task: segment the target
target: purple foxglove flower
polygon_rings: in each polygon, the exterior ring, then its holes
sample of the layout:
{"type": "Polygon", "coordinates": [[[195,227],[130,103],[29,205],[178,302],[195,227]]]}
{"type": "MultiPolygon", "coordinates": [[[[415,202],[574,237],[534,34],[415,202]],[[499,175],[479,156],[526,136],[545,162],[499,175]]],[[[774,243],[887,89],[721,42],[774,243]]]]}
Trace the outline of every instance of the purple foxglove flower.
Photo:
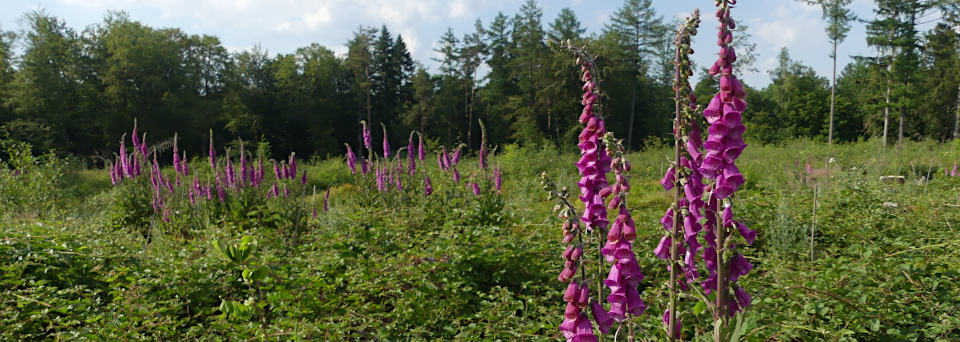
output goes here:
{"type": "Polygon", "coordinates": [[[412,175],[415,173],[416,165],[416,159],[414,149],[415,147],[413,138],[414,134],[412,131],[408,139],[407,151],[408,167],[408,174],[412,175]]]}
{"type": "MultiPolygon", "coordinates": [[[[675,338],[679,338],[682,328],[682,324],[678,316],[675,323],[672,332],[670,332],[671,336],[675,338]]],[[[668,329],[669,325],[670,310],[666,309],[662,318],[665,329],[668,329]]]]}
{"type": "Polygon", "coordinates": [[[330,194],[330,188],[327,188],[324,198],[323,205],[323,212],[327,212],[328,210],[328,206],[330,194]]]}
{"type": "Polygon", "coordinates": [[[287,198],[289,198],[289,189],[284,184],[283,189],[284,197],[287,198]]]}
{"type": "Polygon", "coordinates": [[[127,178],[133,178],[132,169],[129,165],[129,161],[127,159],[127,155],[125,142],[122,138],[119,152],[121,169],[123,170],[123,175],[127,178]]]}
{"type": "Polygon", "coordinates": [[[295,179],[297,175],[297,165],[295,157],[295,153],[292,152],[289,157],[288,160],[289,160],[288,164],[287,177],[289,179],[295,179]]]}
{"type": "Polygon", "coordinates": [[[459,145],[455,150],[452,156],[451,160],[451,164],[456,166],[459,162],[461,156],[462,146],[463,145],[459,145]]]}
{"type": "Polygon", "coordinates": [[[958,176],[959,172],[958,174],[958,166],[956,162],[955,162],[953,166],[953,168],[951,172],[951,176],[955,176],[954,177],[958,176]]]}
{"type": "Polygon", "coordinates": [[[598,340],[596,336],[594,335],[591,321],[585,316],[581,314],[579,318],[577,319],[577,323],[575,335],[572,341],[579,342],[597,342],[598,340]]]}
{"type": "Polygon", "coordinates": [[[277,183],[273,183],[272,187],[271,188],[271,193],[274,198],[278,197],[279,193],[279,189],[277,185],[277,183]]]}
{"type": "Polygon", "coordinates": [[[365,159],[361,159],[361,169],[362,173],[364,176],[369,172],[369,168],[367,163],[365,159]]]}
{"type": "Polygon", "coordinates": [[[442,160],[441,165],[441,169],[446,170],[450,168],[451,166],[451,161],[445,147],[441,147],[441,154],[442,160]]]}
{"type": "Polygon", "coordinates": [[[131,139],[133,144],[133,148],[136,152],[140,150],[140,141],[137,130],[137,122],[135,118],[133,129],[131,133],[131,139]]]}
{"type": "Polygon", "coordinates": [[[194,192],[191,188],[191,190],[187,191],[188,195],[188,198],[191,205],[195,205],[196,204],[194,192]]]}
{"type": "Polygon", "coordinates": [[[274,175],[275,175],[276,180],[282,180],[281,173],[281,171],[282,167],[278,167],[276,161],[272,161],[274,175]]]}
{"type": "Polygon", "coordinates": [[[473,183],[471,184],[474,195],[479,196],[481,193],[479,186],[477,183],[473,183]]]}
{"type": "Polygon", "coordinates": [[[433,191],[429,177],[425,174],[424,175],[424,192],[427,196],[431,195],[433,191]]]}
{"type": "Polygon", "coordinates": [[[307,182],[307,172],[305,169],[302,173],[301,181],[301,185],[304,186],[306,186],[307,182]]]}
{"type": "Polygon", "coordinates": [[[130,158],[132,161],[133,176],[139,176],[141,173],[141,166],[139,160],[139,159],[134,157],[134,153],[131,153],[130,158]]]}
{"type": "Polygon", "coordinates": [[[399,175],[400,174],[397,174],[394,179],[394,182],[397,190],[401,192],[403,191],[403,187],[401,179],[399,175]]]}
{"type": "Polygon", "coordinates": [[[570,303],[574,303],[579,297],[579,291],[580,287],[578,282],[574,281],[570,281],[566,289],[563,297],[564,301],[570,303]]]}
{"type": "Polygon", "coordinates": [[[381,125],[383,129],[383,153],[384,159],[389,159],[391,154],[391,151],[387,133],[385,126],[381,122],[381,125]]]}
{"type": "Polygon", "coordinates": [[[627,308],[627,312],[635,316],[640,316],[645,312],[646,306],[643,302],[638,292],[635,287],[631,286],[626,292],[627,295],[626,300],[627,308]]]}
{"type": "Polygon", "coordinates": [[[178,150],[178,136],[175,134],[173,142],[173,164],[174,170],[178,173],[180,173],[180,169],[181,165],[180,160],[180,156],[178,150]]]}
{"type": "Polygon", "coordinates": [[[357,172],[356,165],[357,158],[355,154],[353,152],[350,146],[350,145],[345,143],[345,144],[347,148],[347,164],[348,166],[351,170],[354,175],[357,172]]]}
{"type": "Polygon", "coordinates": [[[673,168],[672,167],[667,170],[667,171],[661,181],[661,184],[665,191],[669,191],[670,190],[674,187],[675,177],[675,172],[673,168]]]}
{"type": "Polygon", "coordinates": [[[372,135],[370,130],[365,121],[361,121],[362,129],[362,134],[364,145],[368,151],[368,154],[372,156],[373,151],[372,146],[372,135]]]}
{"type": "Polygon", "coordinates": [[[614,320],[604,309],[601,304],[595,301],[591,301],[591,311],[595,321],[597,322],[598,328],[602,333],[608,333],[612,324],[614,320]]]}
{"type": "Polygon", "coordinates": [[[226,160],[226,177],[227,187],[234,188],[236,184],[236,177],[231,159],[228,152],[226,160]]]}
{"type": "Polygon", "coordinates": [[[749,229],[744,223],[736,221],[735,224],[741,236],[743,236],[746,241],[748,245],[752,245],[756,238],[757,232],[749,229]]]}
{"type": "Polygon", "coordinates": [[[752,264],[744,258],[742,254],[737,253],[730,261],[729,267],[730,269],[730,282],[736,282],[739,278],[739,277],[747,274],[752,268],[752,264]]]}
{"type": "Polygon", "coordinates": [[[426,161],[425,160],[425,146],[422,134],[418,134],[419,139],[418,150],[418,159],[422,162],[426,161]]]}
{"type": "Polygon", "coordinates": [[[581,308],[584,308],[588,306],[590,299],[590,295],[589,288],[587,283],[580,284],[579,292],[577,298],[576,305],[581,308]]]}
{"type": "Polygon", "coordinates": [[[750,295],[740,286],[736,286],[734,289],[735,298],[741,308],[746,308],[751,305],[752,299],[750,295]]]}
{"type": "Polygon", "coordinates": [[[454,167],[452,168],[453,172],[453,177],[455,181],[459,183],[461,179],[461,177],[456,167],[454,167]]]}
{"type": "Polygon", "coordinates": [[[181,159],[181,168],[180,166],[181,171],[184,176],[188,176],[190,172],[189,169],[189,159],[187,158],[186,151],[183,152],[183,156],[181,159]]]}
{"type": "Polygon", "coordinates": [[[139,150],[139,152],[143,158],[146,158],[148,154],[148,147],[146,142],[146,138],[147,134],[145,131],[142,136],[138,150],[139,150]]]}
{"type": "Polygon", "coordinates": [[[225,198],[225,191],[218,177],[218,180],[216,184],[216,190],[218,198],[220,202],[224,202],[225,198]]]}
{"type": "Polygon", "coordinates": [[[213,141],[212,134],[213,134],[211,129],[210,134],[208,153],[208,156],[211,168],[211,170],[216,171],[216,152],[213,141]]]}
{"type": "Polygon", "coordinates": [[[668,236],[664,236],[661,240],[657,247],[654,251],[655,255],[662,260],[669,260],[670,258],[671,238],[668,236]]]}

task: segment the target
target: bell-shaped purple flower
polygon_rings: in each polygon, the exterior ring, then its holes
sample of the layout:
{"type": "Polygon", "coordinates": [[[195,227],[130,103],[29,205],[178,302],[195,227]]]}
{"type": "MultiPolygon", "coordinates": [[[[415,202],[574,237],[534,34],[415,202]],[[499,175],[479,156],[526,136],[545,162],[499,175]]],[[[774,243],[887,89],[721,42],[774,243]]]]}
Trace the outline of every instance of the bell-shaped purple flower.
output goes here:
{"type": "Polygon", "coordinates": [[[345,143],[345,144],[347,148],[347,164],[348,166],[351,170],[353,174],[355,174],[357,170],[356,169],[356,164],[357,158],[350,146],[350,145],[345,143]]]}
{"type": "Polygon", "coordinates": [[[424,193],[428,196],[432,194],[433,190],[429,177],[424,172],[424,193]]]}

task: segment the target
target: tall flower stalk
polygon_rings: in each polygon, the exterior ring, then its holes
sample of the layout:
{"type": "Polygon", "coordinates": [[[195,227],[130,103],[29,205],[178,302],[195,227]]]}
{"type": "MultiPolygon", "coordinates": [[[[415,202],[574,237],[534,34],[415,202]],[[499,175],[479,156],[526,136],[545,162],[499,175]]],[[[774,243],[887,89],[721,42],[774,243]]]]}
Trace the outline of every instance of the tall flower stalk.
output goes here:
{"type": "Polygon", "coordinates": [[[676,32],[675,45],[675,77],[673,86],[675,101],[675,115],[673,131],[675,139],[675,160],[661,182],[666,192],[673,189],[673,203],[662,221],[667,232],[655,252],[657,256],[668,261],[669,277],[668,289],[669,293],[669,301],[663,316],[664,328],[669,340],[673,341],[679,337],[681,329],[678,312],[679,287],[686,288],[686,283],[697,279],[695,255],[701,247],[697,240],[697,235],[700,231],[699,216],[702,203],[703,182],[698,170],[702,158],[700,133],[693,115],[697,108],[696,99],[690,86],[688,78],[693,75],[689,55],[693,53],[691,46],[691,37],[695,35],[700,22],[699,10],[695,10],[692,14],[676,32]],[[679,278],[681,269],[686,282],[680,282],[679,278]],[[681,237],[681,221],[684,229],[684,233],[681,237]],[[681,260],[681,253],[688,257],[681,260]]]}
{"type": "Polygon", "coordinates": [[[601,334],[609,332],[614,322],[626,323],[628,341],[633,341],[633,316],[642,315],[646,309],[637,288],[643,277],[631,245],[636,240],[636,227],[626,203],[626,195],[630,188],[628,175],[631,166],[624,157],[624,148],[621,142],[608,132],[600,112],[600,102],[595,59],[583,49],[565,41],[562,46],[575,53],[582,72],[583,94],[579,101],[584,106],[578,121],[585,125],[578,138],[581,157],[576,163],[581,178],[577,183],[584,210],[577,220],[575,207],[567,200],[567,188],[558,189],[545,173],[542,182],[550,197],[559,199],[555,209],[563,221],[564,244],[570,244],[563,254],[566,266],[557,279],[569,283],[564,298],[568,305],[560,329],[568,341],[597,341],[584,309],[588,306],[601,334]],[[597,296],[592,299],[589,293],[590,279],[586,277],[584,251],[596,251],[597,281],[597,296]],[[606,299],[610,304],[610,310],[605,310],[603,305],[604,293],[599,279],[610,291],[606,299]],[[611,225],[606,209],[617,211],[616,218],[611,225]],[[614,184],[608,184],[607,174],[614,171],[614,184]],[[612,264],[608,272],[603,272],[604,260],[612,264]],[[578,278],[576,270],[581,270],[578,278]]]}
{"type": "Polygon", "coordinates": [[[737,280],[752,269],[752,265],[735,248],[733,229],[737,230],[747,244],[752,244],[756,234],[740,222],[733,219],[732,202],[730,198],[744,182],[744,178],[736,166],[735,161],[746,146],[742,138],[745,127],[741,121],[741,114],[746,107],[745,93],[740,82],[733,74],[733,64],[736,60],[736,55],[730,44],[735,23],[730,14],[737,0],[718,0],[716,16],[720,24],[718,34],[719,58],[710,69],[710,75],[720,77],[720,89],[702,113],[710,126],[708,138],[704,146],[707,151],[699,170],[710,183],[708,187],[707,203],[704,209],[707,248],[703,252],[704,261],[710,274],[703,286],[705,293],[715,292],[715,302],[712,307],[715,322],[719,325],[714,331],[714,339],[718,341],[725,340],[729,331],[729,319],[751,304],[752,299],[743,288],[736,284],[737,280]]]}

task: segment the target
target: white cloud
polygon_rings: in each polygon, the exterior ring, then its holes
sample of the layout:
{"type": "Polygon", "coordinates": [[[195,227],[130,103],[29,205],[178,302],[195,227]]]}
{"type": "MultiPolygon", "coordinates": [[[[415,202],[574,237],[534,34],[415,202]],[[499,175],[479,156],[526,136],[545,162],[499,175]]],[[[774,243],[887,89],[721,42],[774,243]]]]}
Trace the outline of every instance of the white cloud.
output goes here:
{"type": "Polygon", "coordinates": [[[766,47],[768,52],[777,51],[784,47],[792,48],[801,45],[805,48],[817,48],[826,43],[826,39],[822,33],[824,25],[820,17],[820,9],[815,7],[793,2],[784,2],[779,4],[769,17],[754,20],[756,21],[754,32],[759,40],[759,46],[766,47]]]}

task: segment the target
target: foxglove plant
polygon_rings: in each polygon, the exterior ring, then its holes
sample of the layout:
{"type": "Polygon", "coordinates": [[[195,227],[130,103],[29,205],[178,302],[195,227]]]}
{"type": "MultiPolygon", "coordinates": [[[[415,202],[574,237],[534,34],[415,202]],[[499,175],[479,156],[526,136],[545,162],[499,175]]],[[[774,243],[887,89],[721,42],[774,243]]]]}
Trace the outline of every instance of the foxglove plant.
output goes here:
{"type": "Polygon", "coordinates": [[[626,174],[630,168],[623,156],[624,149],[621,143],[606,131],[605,123],[601,116],[594,59],[581,48],[575,47],[568,40],[564,45],[576,54],[581,68],[584,94],[581,99],[583,107],[579,121],[585,125],[578,138],[581,157],[576,164],[581,177],[577,184],[580,190],[579,198],[585,207],[578,220],[574,207],[567,200],[567,188],[558,189],[545,173],[541,176],[544,189],[550,192],[549,198],[558,198],[558,204],[554,209],[564,221],[564,243],[569,244],[576,239],[577,243],[568,247],[562,256],[566,259],[564,269],[557,279],[565,282],[575,280],[577,270],[582,271],[578,281],[569,283],[564,300],[568,303],[560,329],[568,341],[598,341],[597,337],[593,335],[592,323],[584,310],[588,305],[601,333],[607,333],[614,321],[625,322],[629,331],[628,340],[632,340],[633,320],[629,317],[642,315],[646,308],[637,289],[638,283],[643,277],[631,244],[636,238],[635,224],[626,205],[626,194],[629,190],[629,182],[626,174]],[[610,303],[610,311],[604,310],[602,302],[604,290],[597,284],[598,291],[596,300],[590,298],[584,263],[587,259],[582,253],[588,250],[599,250],[597,263],[599,273],[602,277],[603,258],[612,265],[603,282],[611,291],[606,298],[610,303]],[[617,211],[617,217],[612,226],[607,216],[607,208],[617,211]],[[608,184],[606,175],[612,170],[616,173],[614,185],[608,184]],[[606,243],[601,247],[601,238],[606,234],[606,243]],[[611,149],[615,151],[615,159],[608,153],[611,149]],[[613,196],[609,203],[605,206],[606,198],[613,196]],[[596,245],[592,248],[588,248],[592,240],[596,245]]]}
{"type": "Polygon", "coordinates": [[[714,319],[720,326],[715,330],[714,339],[718,341],[723,339],[728,330],[728,320],[751,304],[751,297],[735,282],[751,270],[752,266],[740,253],[736,252],[732,229],[736,229],[748,244],[752,244],[756,233],[741,222],[733,220],[732,202],[730,198],[744,182],[744,178],[735,165],[735,161],[746,146],[742,138],[745,127],[741,121],[741,114],[746,107],[745,93],[740,82],[733,74],[732,64],[737,60],[731,42],[735,23],[730,14],[737,0],[718,0],[716,16],[720,24],[717,43],[720,47],[719,58],[710,69],[711,76],[720,76],[720,89],[702,113],[710,126],[708,138],[704,146],[707,151],[699,170],[709,182],[707,196],[708,200],[704,210],[707,247],[703,250],[703,258],[710,275],[703,283],[705,293],[716,292],[713,308],[714,319]]]}
{"type": "Polygon", "coordinates": [[[364,145],[368,152],[368,160],[372,160],[374,152],[372,146],[372,135],[369,127],[365,121],[361,121],[362,129],[362,136],[364,145]]]}
{"type": "Polygon", "coordinates": [[[212,172],[215,173],[217,172],[216,161],[216,150],[214,145],[213,136],[213,132],[211,128],[209,135],[209,139],[208,156],[212,172]]]}
{"type": "Polygon", "coordinates": [[[559,329],[567,341],[599,341],[594,333],[592,322],[585,309],[589,305],[594,318],[598,323],[602,331],[609,330],[612,320],[602,307],[596,308],[597,302],[590,298],[584,253],[584,235],[586,231],[581,224],[575,208],[569,201],[569,190],[565,187],[559,188],[544,171],[541,175],[541,184],[548,193],[548,199],[557,199],[554,211],[562,221],[563,235],[562,242],[567,246],[561,256],[564,260],[564,268],[558,276],[558,280],[567,284],[563,299],[567,303],[559,329]]]}
{"type": "Polygon", "coordinates": [[[642,315],[646,308],[636,288],[643,277],[631,245],[636,240],[636,226],[626,206],[626,193],[630,190],[629,179],[627,173],[630,169],[630,164],[625,160],[624,155],[625,150],[621,141],[614,138],[612,133],[607,133],[604,140],[606,147],[615,154],[611,164],[615,175],[615,183],[601,190],[601,196],[613,196],[608,205],[608,209],[617,211],[618,215],[608,231],[606,245],[600,250],[607,262],[614,263],[605,282],[611,293],[607,298],[611,304],[610,315],[619,321],[626,319],[628,314],[636,316],[642,315]]]}
{"type": "Polygon", "coordinates": [[[346,161],[348,166],[353,174],[356,174],[357,169],[356,168],[356,164],[357,158],[353,151],[352,150],[349,144],[345,143],[344,144],[347,149],[346,161]]]}
{"type": "Polygon", "coordinates": [[[697,108],[696,99],[690,86],[688,78],[693,74],[689,55],[693,53],[691,46],[691,37],[696,34],[700,21],[698,9],[693,13],[677,31],[675,41],[675,77],[673,86],[675,103],[674,135],[675,159],[661,181],[664,191],[673,190],[673,203],[661,221],[667,232],[654,252],[660,259],[668,261],[670,276],[668,284],[669,301],[663,315],[664,330],[670,341],[677,339],[682,328],[678,315],[678,284],[681,289],[687,289],[687,283],[695,281],[698,277],[696,269],[696,256],[701,248],[697,238],[702,226],[697,222],[701,219],[703,184],[699,169],[702,161],[702,142],[699,129],[693,115],[697,108]],[[684,283],[678,280],[680,275],[687,279],[684,283]],[[683,228],[681,236],[681,223],[683,228]]]}
{"type": "Polygon", "coordinates": [[[391,151],[386,127],[381,121],[380,125],[382,126],[383,132],[383,155],[385,160],[389,160],[390,159],[391,151]]]}
{"type": "Polygon", "coordinates": [[[412,176],[416,171],[416,162],[413,137],[416,132],[411,132],[408,141],[407,149],[408,169],[408,174],[412,176]]]}

